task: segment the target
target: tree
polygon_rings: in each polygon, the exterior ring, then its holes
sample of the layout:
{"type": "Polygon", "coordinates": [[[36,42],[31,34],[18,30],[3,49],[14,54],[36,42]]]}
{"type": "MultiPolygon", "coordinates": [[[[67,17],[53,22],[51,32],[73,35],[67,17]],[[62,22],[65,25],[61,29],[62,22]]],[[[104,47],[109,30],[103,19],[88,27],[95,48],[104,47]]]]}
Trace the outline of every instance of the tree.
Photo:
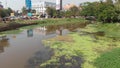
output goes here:
{"type": "Polygon", "coordinates": [[[84,2],[86,3],[82,4],[82,8],[81,15],[86,16],[93,16],[97,17],[97,14],[98,16],[100,9],[98,12],[99,3],[97,2],[89,3],[91,2],[84,2]]]}
{"type": "Polygon", "coordinates": [[[93,16],[97,18],[97,20],[104,22],[110,23],[111,22],[115,22],[119,21],[120,13],[117,11],[116,10],[114,5],[112,1],[113,0],[108,0],[105,2],[100,3],[102,2],[95,2],[89,3],[91,2],[87,2],[83,4],[82,5],[83,8],[82,9],[81,15],[86,16],[93,16]]]}
{"type": "Polygon", "coordinates": [[[10,8],[8,8],[7,11],[10,16],[10,12],[11,13],[14,11],[10,8]]]}
{"type": "Polygon", "coordinates": [[[49,16],[52,17],[56,17],[57,15],[57,10],[56,12],[55,8],[49,7],[47,7],[46,11],[49,16]]]}
{"type": "Polygon", "coordinates": [[[65,12],[64,16],[67,17],[71,17],[72,16],[72,12],[68,10],[68,11],[65,12]]]}
{"type": "Polygon", "coordinates": [[[30,12],[35,13],[36,13],[36,10],[33,10],[30,12]]]}
{"type": "Polygon", "coordinates": [[[10,16],[10,14],[12,11],[12,9],[10,8],[6,9],[0,9],[0,17],[3,17],[1,18],[8,16],[10,16]]]}
{"type": "Polygon", "coordinates": [[[24,6],[22,9],[22,14],[25,15],[27,14],[27,10],[24,6]]]}
{"type": "Polygon", "coordinates": [[[7,11],[4,9],[0,9],[0,17],[2,17],[2,18],[7,16],[7,11]]]}
{"type": "Polygon", "coordinates": [[[71,7],[69,11],[70,11],[72,16],[74,16],[74,17],[79,15],[79,11],[78,7],[74,6],[72,7],[71,7]]]}
{"type": "Polygon", "coordinates": [[[107,22],[108,23],[113,22],[117,20],[117,13],[116,13],[114,8],[110,6],[108,7],[101,12],[98,16],[99,21],[107,22]]]}

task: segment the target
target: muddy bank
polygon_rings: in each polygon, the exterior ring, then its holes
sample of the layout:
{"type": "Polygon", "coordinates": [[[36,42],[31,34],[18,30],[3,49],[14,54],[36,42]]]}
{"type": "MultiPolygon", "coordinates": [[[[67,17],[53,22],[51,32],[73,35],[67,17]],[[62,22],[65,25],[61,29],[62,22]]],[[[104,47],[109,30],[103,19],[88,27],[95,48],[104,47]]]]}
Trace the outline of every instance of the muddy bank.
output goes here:
{"type": "Polygon", "coordinates": [[[0,26],[0,32],[9,30],[13,30],[24,26],[35,25],[38,23],[26,23],[22,24],[14,22],[15,23],[8,23],[4,26],[0,26]]]}

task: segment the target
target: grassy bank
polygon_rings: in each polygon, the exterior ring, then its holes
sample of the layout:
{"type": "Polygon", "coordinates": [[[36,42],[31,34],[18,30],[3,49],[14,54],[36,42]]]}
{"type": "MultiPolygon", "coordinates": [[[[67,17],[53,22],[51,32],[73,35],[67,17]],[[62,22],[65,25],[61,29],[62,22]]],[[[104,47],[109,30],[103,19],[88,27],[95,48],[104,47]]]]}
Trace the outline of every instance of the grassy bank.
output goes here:
{"type": "Polygon", "coordinates": [[[100,31],[105,33],[105,37],[114,38],[118,39],[117,38],[119,39],[120,37],[120,23],[107,23],[103,24],[101,23],[97,23],[95,24],[87,25],[89,26],[85,28],[87,29],[83,29],[84,31],[92,33],[92,32],[96,32],[100,31]]]}
{"type": "Polygon", "coordinates": [[[36,20],[17,20],[12,22],[6,23],[0,23],[0,29],[2,29],[2,27],[6,27],[5,28],[9,26],[11,26],[15,27],[13,26],[17,24],[20,25],[29,24],[27,25],[29,26],[20,27],[20,29],[7,31],[3,32],[2,33],[2,34],[6,33],[5,34],[9,33],[7,34],[14,33],[18,33],[23,29],[31,29],[42,26],[56,25],[60,25],[72,23],[83,23],[88,22],[86,20],[79,18],[81,19],[71,18],[65,19],[67,18],[63,19],[59,18],[61,19],[50,19],[36,20]],[[33,25],[29,25],[30,24],[32,24],[33,22],[33,25]],[[34,24],[35,23],[37,24],[34,24]]]}
{"type": "Polygon", "coordinates": [[[114,49],[101,55],[101,56],[96,59],[95,63],[94,63],[97,68],[119,68],[120,66],[120,48],[115,48],[117,49],[114,49]]]}
{"type": "Polygon", "coordinates": [[[5,34],[3,33],[7,34],[12,33],[16,33],[20,32],[19,28],[21,27],[33,25],[34,25],[38,24],[34,22],[27,20],[29,21],[21,21],[15,20],[17,21],[10,21],[6,23],[0,23],[0,34],[5,34]]]}
{"type": "Polygon", "coordinates": [[[81,18],[60,18],[56,19],[57,18],[53,19],[48,19],[38,20],[34,20],[32,21],[39,24],[31,26],[23,27],[24,29],[28,28],[26,29],[34,28],[42,26],[56,25],[60,25],[72,23],[83,23],[87,22],[87,21],[81,18]]]}
{"type": "Polygon", "coordinates": [[[97,30],[100,31],[104,31],[107,37],[120,38],[120,23],[109,23],[105,24],[99,24],[101,25],[97,26],[97,30]]]}
{"type": "MultiPolygon", "coordinates": [[[[71,68],[73,66],[75,68],[93,68],[112,68],[110,67],[109,67],[109,63],[107,63],[103,60],[110,56],[110,60],[109,61],[105,60],[108,62],[111,62],[111,65],[115,63],[114,62],[112,58],[112,56],[116,58],[115,56],[118,56],[119,51],[117,50],[118,51],[117,54],[112,50],[120,47],[120,42],[119,38],[120,33],[118,32],[119,30],[119,24],[102,24],[96,23],[98,24],[91,24],[86,27],[87,28],[80,29],[76,32],[70,34],[66,36],[58,36],[54,38],[46,40],[44,40],[45,45],[50,47],[50,48],[54,50],[54,54],[51,59],[40,65],[41,68],[45,68],[45,66],[50,66],[54,68],[54,66],[56,67],[65,66],[61,68],[71,68]],[[99,31],[102,31],[106,34],[102,36],[98,34],[95,33],[99,31]],[[64,62],[59,60],[61,60],[61,58],[62,57],[63,57],[62,59],[65,60],[64,62]],[[73,59],[73,57],[77,57],[79,59],[73,59]],[[103,67],[107,64],[108,64],[108,67],[103,67]],[[112,52],[112,55],[111,53],[109,54],[108,52],[112,52]],[[104,55],[104,53],[106,54],[108,55],[104,55]],[[116,35],[117,32],[117,37],[116,35]],[[82,62],[82,66],[81,64],[82,62]],[[105,62],[106,64],[104,64],[105,62]],[[111,29],[113,30],[110,30],[111,29]],[[99,57],[101,58],[98,58],[99,57]],[[70,61],[71,60],[73,61],[70,61]],[[64,64],[61,64],[62,63],[64,64]]],[[[115,62],[119,63],[120,62],[119,60],[115,60],[115,62]]],[[[116,63],[116,66],[113,68],[118,68],[116,63]]]]}

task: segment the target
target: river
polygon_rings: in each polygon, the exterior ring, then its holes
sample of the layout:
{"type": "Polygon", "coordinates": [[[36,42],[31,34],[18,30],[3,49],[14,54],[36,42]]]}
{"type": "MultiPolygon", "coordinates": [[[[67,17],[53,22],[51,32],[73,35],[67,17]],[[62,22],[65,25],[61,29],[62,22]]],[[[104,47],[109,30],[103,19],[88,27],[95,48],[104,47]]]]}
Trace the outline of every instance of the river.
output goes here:
{"type": "MultiPolygon", "coordinates": [[[[40,52],[40,51],[44,53],[42,54],[48,53],[50,51],[45,47],[44,46],[42,43],[43,38],[44,39],[51,38],[55,36],[56,36],[55,32],[49,33],[50,34],[45,34],[45,33],[35,29],[36,30],[25,30],[19,34],[15,34],[7,35],[7,38],[9,39],[5,40],[1,40],[0,43],[0,68],[25,68],[27,63],[30,57],[31,58],[36,52],[40,52]],[[28,34],[28,31],[32,31],[33,32],[32,34],[28,34]],[[47,50],[48,52],[46,52],[47,50]]],[[[66,33],[66,30],[65,31],[66,33]]]]}
{"type": "MultiPolygon", "coordinates": [[[[52,54],[50,51],[50,49],[45,47],[42,42],[42,40],[54,37],[58,34],[59,34],[59,31],[62,30],[62,35],[65,35],[69,33],[69,30],[70,30],[80,27],[78,24],[73,29],[73,24],[69,24],[71,25],[64,25],[64,28],[62,25],[58,26],[53,26],[41,27],[33,29],[27,30],[22,30],[24,31],[18,34],[8,34],[6,38],[8,39],[0,39],[0,68],[35,68],[35,65],[40,64],[38,63],[34,64],[33,62],[33,65],[31,61],[33,61],[32,58],[34,59],[37,53],[39,54],[37,55],[42,55],[37,57],[43,57],[40,59],[42,59],[48,60],[52,54]],[[70,29],[68,30],[69,27],[70,29]]],[[[41,60],[43,61],[45,60],[41,60]]],[[[85,25],[84,26],[85,28],[85,25]]]]}

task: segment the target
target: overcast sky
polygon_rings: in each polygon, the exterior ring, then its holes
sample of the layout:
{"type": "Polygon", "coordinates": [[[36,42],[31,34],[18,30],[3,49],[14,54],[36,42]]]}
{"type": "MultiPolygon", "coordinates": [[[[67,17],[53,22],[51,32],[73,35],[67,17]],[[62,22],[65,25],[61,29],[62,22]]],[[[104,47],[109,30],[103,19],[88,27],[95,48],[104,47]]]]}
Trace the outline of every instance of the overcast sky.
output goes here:
{"type": "MultiPolygon", "coordinates": [[[[3,8],[9,7],[13,9],[14,10],[21,10],[22,7],[25,6],[25,0],[0,0],[1,1],[3,6],[5,7],[3,8]]],[[[100,0],[63,0],[63,5],[70,3],[72,3],[78,5],[81,3],[85,2],[89,2],[98,1],[100,0]]],[[[32,0],[32,2],[41,1],[43,1],[54,2],[55,4],[56,0],[32,0]]]]}

